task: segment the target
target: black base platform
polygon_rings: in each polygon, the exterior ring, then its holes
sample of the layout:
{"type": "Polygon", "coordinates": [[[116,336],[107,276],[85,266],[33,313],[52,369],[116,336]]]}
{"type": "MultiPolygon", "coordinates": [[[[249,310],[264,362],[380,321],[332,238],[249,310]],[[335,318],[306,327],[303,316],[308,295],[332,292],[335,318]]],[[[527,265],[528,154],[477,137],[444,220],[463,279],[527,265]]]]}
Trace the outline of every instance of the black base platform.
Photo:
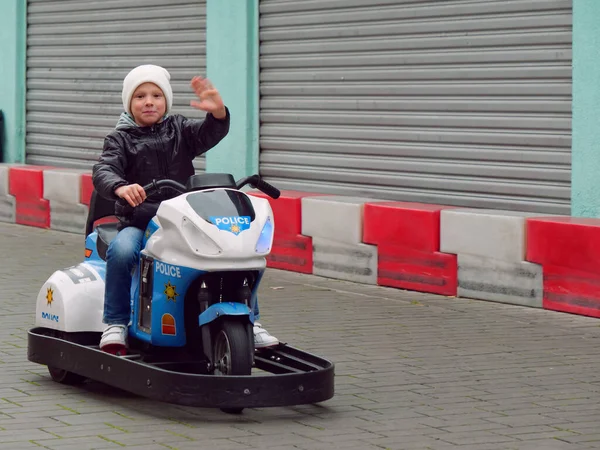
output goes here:
{"type": "Polygon", "coordinates": [[[34,362],[70,372],[154,400],[189,406],[228,409],[286,406],[317,403],[331,399],[334,394],[334,363],[285,344],[257,351],[255,355],[255,368],[264,371],[248,376],[224,376],[211,374],[209,364],[205,361],[197,361],[184,357],[178,349],[161,349],[155,352],[132,349],[127,356],[114,356],[98,349],[99,334],[91,339],[65,339],[57,337],[54,330],[43,328],[34,328],[28,331],[28,360],[34,362]]]}

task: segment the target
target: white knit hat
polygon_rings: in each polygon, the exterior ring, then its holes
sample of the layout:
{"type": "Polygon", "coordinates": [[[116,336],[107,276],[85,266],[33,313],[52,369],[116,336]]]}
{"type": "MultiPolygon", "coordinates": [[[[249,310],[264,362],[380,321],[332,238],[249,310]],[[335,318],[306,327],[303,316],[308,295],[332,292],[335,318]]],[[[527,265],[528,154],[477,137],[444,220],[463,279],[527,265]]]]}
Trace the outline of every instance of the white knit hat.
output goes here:
{"type": "Polygon", "coordinates": [[[131,115],[131,111],[130,107],[131,99],[137,87],[144,83],[148,82],[156,84],[162,90],[166,100],[166,113],[170,112],[172,105],[173,97],[172,88],[170,84],[170,75],[168,71],[162,67],[155,65],[140,65],[130,71],[124,79],[123,84],[122,96],[123,106],[126,112],[131,115]]]}

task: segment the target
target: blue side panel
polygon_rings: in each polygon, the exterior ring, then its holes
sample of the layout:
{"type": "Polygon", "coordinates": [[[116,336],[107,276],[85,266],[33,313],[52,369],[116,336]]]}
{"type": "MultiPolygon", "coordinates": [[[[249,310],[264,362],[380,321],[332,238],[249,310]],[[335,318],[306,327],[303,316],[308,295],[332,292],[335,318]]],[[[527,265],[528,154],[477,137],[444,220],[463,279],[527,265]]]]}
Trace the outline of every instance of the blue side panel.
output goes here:
{"type": "Polygon", "coordinates": [[[96,270],[100,276],[103,282],[106,282],[106,264],[103,260],[97,261],[89,261],[85,261],[96,270]]]}
{"type": "Polygon", "coordinates": [[[96,231],[94,231],[86,237],[85,246],[86,251],[92,251],[88,257],[86,254],[86,262],[97,261],[102,261],[98,254],[97,249],[97,243],[98,235],[96,231]]]}
{"type": "Polygon", "coordinates": [[[209,308],[199,315],[199,325],[202,326],[213,321],[218,318],[224,316],[249,316],[249,319],[253,315],[251,310],[243,303],[231,302],[224,302],[211,305],[209,308]]]}
{"type": "Polygon", "coordinates": [[[97,250],[97,240],[98,236],[96,231],[94,231],[86,238],[85,247],[86,251],[90,255],[85,257],[84,261],[90,265],[97,270],[101,278],[105,283],[106,262],[99,257],[97,250]]]}
{"type": "MultiPolygon", "coordinates": [[[[161,261],[154,260],[154,275],[152,305],[151,333],[150,340],[153,345],[171,347],[177,347],[185,345],[184,311],[184,298],[189,287],[194,280],[205,272],[186,267],[168,264],[161,261]]],[[[136,294],[132,297],[137,300],[137,287],[136,294]]]]}
{"type": "Polygon", "coordinates": [[[129,328],[129,334],[143,341],[150,343],[151,341],[151,335],[137,328],[137,324],[139,323],[139,311],[138,307],[139,297],[140,271],[140,263],[138,263],[134,270],[132,277],[131,295],[130,299],[131,311],[131,324],[129,328]]]}
{"type": "Polygon", "coordinates": [[[151,236],[160,228],[156,218],[155,216],[148,224],[145,231],[142,244],[142,248],[145,248],[148,241],[151,236]]]}
{"type": "MultiPolygon", "coordinates": [[[[137,325],[139,322],[139,317],[140,311],[137,309],[139,301],[140,269],[140,264],[138,261],[138,264],[135,268],[132,279],[133,280],[130,293],[131,317],[131,325],[129,329],[129,334],[136,337],[141,340],[150,343],[152,342],[152,335],[142,330],[138,329],[137,325]]],[[[159,227],[154,217],[147,226],[142,241],[142,250],[146,247],[148,240],[159,227]]]]}

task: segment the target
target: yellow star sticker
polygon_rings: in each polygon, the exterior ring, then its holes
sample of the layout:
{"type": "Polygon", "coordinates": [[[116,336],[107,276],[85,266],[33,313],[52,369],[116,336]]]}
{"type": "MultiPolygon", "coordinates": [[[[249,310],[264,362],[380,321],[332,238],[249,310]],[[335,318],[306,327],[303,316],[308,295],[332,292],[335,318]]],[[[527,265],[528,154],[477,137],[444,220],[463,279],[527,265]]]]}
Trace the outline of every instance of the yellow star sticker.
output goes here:
{"type": "Polygon", "coordinates": [[[180,295],[176,292],[176,287],[175,285],[171,285],[170,281],[166,284],[165,285],[165,289],[164,293],[167,297],[167,301],[171,301],[176,302],[176,297],[180,295]]]}
{"type": "Polygon", "coordinates": [[[47,288],[47,292],[46,297],[48,307],[49,306],[52,304],[53,300],[53,291],[51,288],[47,288]]]}
{"type": "Polygon", "coordinates": [[[237,225],[232,225],[230,229],[231,231],[232,232],[236,234],[240,232],[240,227],[237,225]]]}

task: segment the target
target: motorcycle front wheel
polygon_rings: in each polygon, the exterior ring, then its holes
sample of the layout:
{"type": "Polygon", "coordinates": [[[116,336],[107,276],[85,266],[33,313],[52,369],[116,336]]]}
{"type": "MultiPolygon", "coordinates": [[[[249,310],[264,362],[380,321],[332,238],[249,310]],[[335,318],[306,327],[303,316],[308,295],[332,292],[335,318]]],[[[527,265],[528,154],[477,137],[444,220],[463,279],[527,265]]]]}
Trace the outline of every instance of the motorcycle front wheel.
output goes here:
{"type": "MultiPolygon", "coordinates": [[[[250,346],[254,344],[249,339],[249,335],[244,324],[236,321],[223,321],[222,325],[215,336],[214,343],[214,355],[215,375],[250,375],[252,368],[252,360],[250,346]]],[[[221,408],[224,412],[232,414],[239,414],[244,408],[221,408]]]]}

